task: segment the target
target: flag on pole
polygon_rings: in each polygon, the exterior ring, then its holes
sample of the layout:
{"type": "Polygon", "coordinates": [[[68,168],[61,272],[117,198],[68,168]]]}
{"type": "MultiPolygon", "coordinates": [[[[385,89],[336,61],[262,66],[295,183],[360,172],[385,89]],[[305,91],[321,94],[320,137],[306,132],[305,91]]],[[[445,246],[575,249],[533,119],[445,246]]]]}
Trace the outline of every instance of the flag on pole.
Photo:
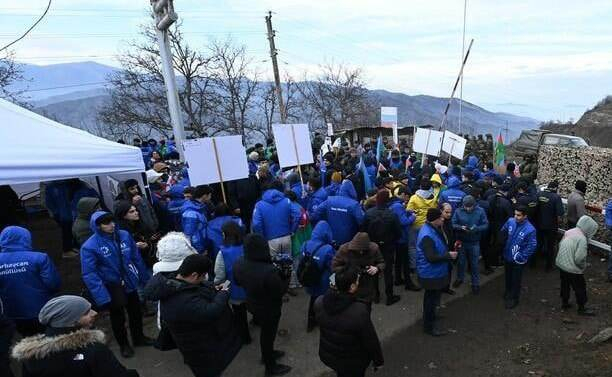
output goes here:
{"type": "Polygon", "coordinates": [[[360,159],[359,163],[357,166],[357,170],[362,174],[364,185],[365,192],[368,193],[373,187],[373,185],[371,181],[364,162],[363,160],[363,156],[361,156],[360,159]]]}
{"type": "Polygon", "coordinates": [[[503,139],[500,130],[497,141],[495,151],[495,161],[497,166],[500,166],[504,164],[505,160],[505,147],[503,139]]]}
{"type": "Polygon", "coordinates": [[[376,152],[376,156],[377,162],[380,162],[381,160],[382,155],[383,151],[383,144],[382,137],[380,134],[377,140],[376,152]]]}
{"type": "Polygon", "coordinates": [[[320,152],[320,167],[321,183],[321,187],[325,187],[325,180],[326,176],[327,168],[324,161],[322,152],[320,152]]]}
{"type": "Polygon", "coordinates": [[[387,170],[383,164],[379,162],[378,165],[377,173],[377,177],[381,176],[380,175],[380,172],[387,171],[387,170]]]}

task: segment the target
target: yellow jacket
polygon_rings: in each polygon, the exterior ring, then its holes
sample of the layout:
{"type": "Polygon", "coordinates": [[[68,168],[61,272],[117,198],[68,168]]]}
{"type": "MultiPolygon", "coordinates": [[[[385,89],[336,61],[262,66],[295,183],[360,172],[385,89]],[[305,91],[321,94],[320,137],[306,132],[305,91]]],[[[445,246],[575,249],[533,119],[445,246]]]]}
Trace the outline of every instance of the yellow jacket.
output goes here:
{"type": "Polygon", "coordinates": [[[411,196],[406,208],[414,212],[416,217],[413,226],[419,227],[423,225],[426,221],[427,210],[430,208],[434,208],[437,207],[437,202],[438,200],[437,195],[433,195],[431,199],[426,199],[419,195],[419,193],[423,193],[423,190],[418,190],[415,194],[411,196]]]}

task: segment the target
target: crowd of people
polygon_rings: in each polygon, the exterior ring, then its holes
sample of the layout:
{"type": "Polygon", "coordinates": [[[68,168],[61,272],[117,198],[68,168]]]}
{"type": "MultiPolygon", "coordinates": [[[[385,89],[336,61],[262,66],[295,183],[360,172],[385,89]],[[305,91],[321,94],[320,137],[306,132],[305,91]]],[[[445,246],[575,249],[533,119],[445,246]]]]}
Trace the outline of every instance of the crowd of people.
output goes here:
{"type": "MultiPolygon", "coordinates": [[[[48,210],[61,229],[65,257],[80,257],[84,297],[61,295],[61,279],[48,254],[33,250],[31,231],[4,217],[0,237],[0,368],[7,371],[13,328],[23,337],[12,349],[11,356],[22,365],[23,376],[138,376],[137,371],[125,369],[104,343],[104,333],[91,329],[97,312],[108,311],[113,335],[124,358],[134,357],[136,347],[154,346],[162,351],[178,348],[194,376],[219,376],[243,347],[252,343],[250,325],[260,327],[259,345],[266,376],[286,375],[292,368],[280,362],[286,353],[274,348],[284,304],[303,287],[311,299],[304,309],[305,331],[320,330],[319,359],[340,376],[363,376],[369,365],[378,368],[385,363],[371,314],[373,304],[395,305],[400,299],[395,290],[423,291],[423,332],[438,337],[448,333],[436,323],[441,294],[455,295],[455,290],[469,279],[472,295],[480,294],[480,273],[489,274],[503,266],[505,277],[504,305],[509,311],[519,304],[523,268],[543,259],[546,271],[559,267],[562,307],[570,309],[570,288],[574,290],[578,315],[595,315],[587,305],[585,271],[588,242],[599,226],[585,211],[586,182],[576,181],[565,211],[554,180],[541,190],[535,187],[530,168],[508,162],[502,174],[493,169],[493,164],[470,154],[464,161],[450,159],[448,166],[412,153],[405,145],[393,146],[381,137],[375,145],[343,146],[323,154],[317,145],[313,147],[317,163],[297,169],[281,169],[271,140],[248,149],[249,177],[223,184],[227,199],[222,201],[220,184],[192,187],[187,170],[169,161],[178,157],[173,141],[135,140],[147,167],[146,185],[133,178],[120,183],[112,208],[107,208],[97,192],[78,179],[46,183],[44,194],[48,210]],[[142,332],[145,315],[157,315],[158,336],[152,339],[142,332]],[[568,230],[559,243],[556,233],[567,212],[568,230]]],[[[612,262],[608,277],[612,283],[612,262]]],[[[606,225],[612,228],[612,215],[606,225]]]]}

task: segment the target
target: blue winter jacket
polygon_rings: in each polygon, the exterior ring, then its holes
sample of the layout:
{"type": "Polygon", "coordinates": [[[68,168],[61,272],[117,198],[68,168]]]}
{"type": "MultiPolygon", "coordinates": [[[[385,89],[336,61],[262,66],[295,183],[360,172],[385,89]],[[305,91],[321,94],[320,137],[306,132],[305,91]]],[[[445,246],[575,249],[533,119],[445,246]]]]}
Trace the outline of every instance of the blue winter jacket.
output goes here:
{"type": "Polygon", "coordinates": [[[327,191],[323,188],[319,188],[318,190],[311,194],[309,199],[308,201],[308,205],[307,210],[310,216],[315,212],[317,207],[328,198],[328,196],[327,191]]]}
{"type": "Polygon", "coordinates": [[[205,208],[203,204],[194,200],[186,200],[181,208],[182,215],[181,218],[181,223],[183,232],[190,240],[192,245],[199,253],[203,253],[210,246],[207,232],[208,222],[205,212],[205,208]]]}
{"type": "Polygon", "coordinates": [[[354,187],[351,181],[345,180],[342,184],[338,195],[330,197],[318,206],[311,220],[315,223],[320,220],[326,220],[329,224],[332,230],[333,240],[339,245],[343,244],[350,241],[358,231],[364,219],[364,212],[357,200],[357,195],[354,187]]]}
{"type": "Polygon", "coordinates": [[[404,165],[401,158],[399,158],[396,160],[390,158],[386,161],[390,171],[391,170],[396,169],[403,170],[405,166],[404,165]]]}
{"type": "Polygon", "coordinates": [[[132,237],[127,231],[116,229],[113,235],[104,233],[96,226],[95,220],[108,212],[98,211],[91,216],[90,225],[94,234],[82,245],[80,254],[81,260],[81,272],[84,283],[98,306],[106,305],[112,300],[106,285],[122,284],[126,294],[135,291],[139,286],[143,286],[150,279],[150,273],[143,261],[132,237]],[[123,264],[123,269],[121,269],[119,252],[121,253],[123,264]]]}
{"type": "Polygon", "coordinates": [[[298,203],[304,208],[307,208],[307,198],[302,198],[303,192],[303,186],[301,182],[298,182],[291,185],[290,189],[296,194],[298,203]]]}
{"type": "Polygon", "coordinates": [[[479,159],[475,156],[471,154],[468,158],[468,162],[466,168],[466,170],[471,171],[473,174],[474,181],[478,181],[478,180],[482,179],[482,174],[478,168],[479,159]]]}
{"type": "Polygon", "coordinates": [[[219,250],[222,254],[225,268],[226,278],[228,280],[231,282],[230,287],[230,299],[238,302],[246,300],[246,291],[240,286],[236,283],[233,271],[235,263],[244,256],[243,245],[236,245],[230,246],[222,245],[219,250]]]}
{"type": "Polygon", "coordinates": [[[605,208],[605,222],[606,226],[610,229],[612,229],[612,199],[609,199],[609,200],[605,208]]]}
{"type": "Polygon", "coordinates": [[[443,236],[430,223],[425,223],[420,229],[417,237],[416,246],[416,264],[418,277],[425,279],[437,279],[446,277],[449,273],[448,268],[448,262],[444,261],[437,263],[432,263],[427,260],[423,244],[424,238],[428,237],[434,241],[436,255],[442,256],[446,254],[448,250],[448,246],[443,236]]]}
{"type": "Polygon", "coordinates": [[[395,198],[390,201],[389,207],[397,217],[401,225],[402,230],[402,234],[399,240],[398,239],[398,244],[408,244],[409,240],[409,230],[411,226],[414,222],[416,217],[412,211],[407,211],[402,201],[398,198],[395,198]]]}
{"type": "Polygon", "coordinates": [[[40,308],[59,290],[61,282],[60,277],[52,261],[46,253],[33,251],[31,244],[31,234],[27,229],[16,226],[8,226],[0,234],[0,297],[3,303],[7,317],[14,319],[37,319],[40,308]]]}
{"type": "Polygon", "coordinates": [[[339,190],[341,186],[339,183],[332,182],[326,187],[325,187],[327,194],[328,197],[338,195],[339,190]]]}
{"type": "Polygon", "coordinates": [[[453,212],[460,207],[463,199],[467,194],[460,189],[461,181],[456,177],[452,175],[448,178],[447,185],[447,189],[441,192],[438,201],[440,203],[448,203],[452,206],[453,212]]]}
{"type": "Polygon", "coordinates": [[[536,230],[528,220],[523,221],[520,225],[516,222],[515,218],[509,218],[500,231],[503,233],[507,233],[508,237],[504,249],[503,254],[506,261],[524,265],[535,251],[537,246],[536,230]]]}
{"type": "Polygon", "coordinates": [[[313,230],[311,238],[302,245],[301,255],[312,255],[322,273],[319,283],[315,286],[306,288],[307,293],[316,297],[325,294],[329,287],[329,278],[331,274],[331,267],[332,261],[335,255],[335,251],[330,244],[332,241],[332,231],[330,225],[325,221],[319,221],[313,230]]]}
{"type": "Polygon", "coordinates": [[[207,232],[210,243],[210,251],[209,256],[213,262],[216,257],[217,253],[220,249],[223,243],[222,227],[226,222],[233,221],[240,226],[244,230],[244,225],[240,217],[228,215],[215,218],[208,222],[207,232]]]}
{"type": "Polygon", "coordinates": [[[458,239],[467,243],[472,243],[479,242],[483,233],[487,230],[489,225],[485,211],[480,206],[476,205],[474,209],[470,212],[467,211],[463,208],[459,208],[453,213],[452,220],[452,226],[458,239]],[[463,231],[461,226],[466,226],[470,231],[463,231]]]}
{"type": "Polygon", "coordinates": [[[261,200],[256,203],[253,214],[252,223],[252,232],[261,234],[267,241],[292,234],[296,231],[299,225],[301,214],[296,207],[292,207],[290,201],[284,194],[277,190],[273,189],[269,189],[264,192],[261,200]]]}

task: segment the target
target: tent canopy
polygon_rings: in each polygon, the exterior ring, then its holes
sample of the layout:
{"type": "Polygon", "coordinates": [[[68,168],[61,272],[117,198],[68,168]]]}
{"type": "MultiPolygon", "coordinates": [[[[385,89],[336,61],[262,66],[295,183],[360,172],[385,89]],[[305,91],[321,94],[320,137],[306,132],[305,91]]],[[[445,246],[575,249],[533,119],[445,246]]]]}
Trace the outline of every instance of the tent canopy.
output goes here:
{"type": "Polygon", "coordinates": [[[0,98],[0,139],[2,143],[0,150],[0,184],[17,184],[110,174],[144,172],[142,153],[139,148],[113,142],[93,135],[85,131],[63,125],[0,98]]]}

